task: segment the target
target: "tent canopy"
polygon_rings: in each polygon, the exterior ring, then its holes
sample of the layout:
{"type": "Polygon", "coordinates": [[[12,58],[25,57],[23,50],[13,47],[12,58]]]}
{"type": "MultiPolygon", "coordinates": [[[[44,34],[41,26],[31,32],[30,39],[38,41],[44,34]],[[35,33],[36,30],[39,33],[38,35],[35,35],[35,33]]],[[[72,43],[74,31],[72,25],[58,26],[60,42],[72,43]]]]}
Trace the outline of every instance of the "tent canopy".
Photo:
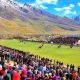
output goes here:
{"type": "Polygon", "coordinates": [[[77,43],[76,41],[76,44],[80,45],[80,41],[79,39],[77,43]]]}

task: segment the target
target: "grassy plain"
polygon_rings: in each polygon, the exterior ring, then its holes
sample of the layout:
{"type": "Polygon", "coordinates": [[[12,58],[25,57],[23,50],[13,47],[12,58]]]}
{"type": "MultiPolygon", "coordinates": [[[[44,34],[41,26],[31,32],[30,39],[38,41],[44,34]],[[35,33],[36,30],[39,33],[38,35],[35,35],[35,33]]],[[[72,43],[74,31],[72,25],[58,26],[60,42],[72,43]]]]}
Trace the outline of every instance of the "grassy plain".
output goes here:
{"type": "Polygon", "coordinates": [[[74,64],[76,66],[80,66],[80,47],[73,47],[72,49],[68,46],[64,46],[63,44],[61,48],[57,48],[58,45],[48,44],[46,44],[42,47],[44,48],[38,49],[38,48],[41,44],[41,43],[27,42],[24,44],[24,43],[17,40],[0,40],[0,45],[2,45],[12,48],[25,51],[28,52],[26,51],[33,53],[31,54],[40,55],[42,57],[46,57],[53,60],[57,60],[62,61],[66,64],[68,63],[69,64],[74,64]]]}

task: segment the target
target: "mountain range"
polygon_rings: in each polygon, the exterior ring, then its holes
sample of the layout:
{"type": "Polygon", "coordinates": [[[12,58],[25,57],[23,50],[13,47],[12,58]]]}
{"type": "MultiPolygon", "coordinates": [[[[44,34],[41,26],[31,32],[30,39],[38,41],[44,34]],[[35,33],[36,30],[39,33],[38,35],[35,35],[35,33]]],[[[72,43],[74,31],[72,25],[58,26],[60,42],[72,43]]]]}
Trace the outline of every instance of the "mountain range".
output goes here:
{"type": "Polygon", "coordinates": [[[78,21],[80,22],[80,15],[73,17],[73,20],[78,21]]]}
{"type": "Polygon", "coordinates": [[[0,38],[16,37],[18,36],[25,37],[31,35],[37,35],[52,34],[62,34],[66,35],[73,34],[80,34],[80,24],[79,19],[78,21],[75,17],[74,20],[66,17],[61,17],[57,15],[55,15],[40,9],[38,9],[26,3],[22,5],[22,4],[19,3],[12,0],[0,0],[0,38]]]}

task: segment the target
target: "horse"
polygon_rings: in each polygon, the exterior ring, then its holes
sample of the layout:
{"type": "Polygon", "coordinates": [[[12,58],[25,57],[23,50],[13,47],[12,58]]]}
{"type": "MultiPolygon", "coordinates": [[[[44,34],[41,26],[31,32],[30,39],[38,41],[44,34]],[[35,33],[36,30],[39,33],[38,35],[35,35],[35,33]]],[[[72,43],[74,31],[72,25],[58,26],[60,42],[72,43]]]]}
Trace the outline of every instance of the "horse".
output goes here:
{"type": "Polygon", "coordinates": [[[43,43],[42,45],[37,48],[40,49],[45,45],[43,43]]]}
{"type": "Polygon", "coordinates": [[[61,44],[57,46],[59,47],[57,48],[61,48],[61,44]]]}
{"type": "Polygon", "coordinates": [[[72,45],[71,43],[70,48],[73,48],[73,44],[72,45]]]}

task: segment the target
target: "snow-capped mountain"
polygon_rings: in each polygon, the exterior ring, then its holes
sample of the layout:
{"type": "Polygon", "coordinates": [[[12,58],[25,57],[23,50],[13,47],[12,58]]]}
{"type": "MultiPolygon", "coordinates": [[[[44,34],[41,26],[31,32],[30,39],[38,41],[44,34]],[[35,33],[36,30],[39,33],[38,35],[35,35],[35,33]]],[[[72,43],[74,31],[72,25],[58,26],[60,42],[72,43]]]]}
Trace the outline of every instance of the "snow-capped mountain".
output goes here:
{"type": "MultiPolygon", "coordinates": [[[[15,30],[19,30],[21,28],[21,32],[23,30],[22,28],[26,28],[24,29],[29,31],[26,31],[30,33],[30,31],[36,34],[37,34],[37,30],[38,32],[38,34],[44,34],[42,33],[51,34],[55,32],[56,33],[60,32],[59,33],[65,32],[64,31],[68,33],[69,32],[78,32],[79,34],[80,30],[80,22],[76,21],[73,20],[66,17],[62,17],[52,14],[49,13],[43,10],[39,9],[36,8],[28,4],[27,3],[23,4],[16,2],[13,0],[0,0],[0,19],[2,22],[0,25],[0,29],[2,25],[3,27],[5,22],[5,26],[9,26],[8,28],[12,28],[10,27],[12,25],[14,27],[14,24],[16,24],[15,26],[20,26],[17,28],[20,28],[15,30]],[[15,23],[13,24],[11,23],[15,23]]],[[[20,33],[21,35],[21,33],[17,31],[19,35],[20,33]]],[[[9,35],[9,30],[8,33],[9,35]]],[[[24,31],[23,32],[24,34],[24,31]]]]}
{"type": "Polygon", "coordinates": [[[13,0],[0,0],[0,6],[11,7],[16,9],[20,7],[23,7],[23,4],[17,2],[13,0]]]}

